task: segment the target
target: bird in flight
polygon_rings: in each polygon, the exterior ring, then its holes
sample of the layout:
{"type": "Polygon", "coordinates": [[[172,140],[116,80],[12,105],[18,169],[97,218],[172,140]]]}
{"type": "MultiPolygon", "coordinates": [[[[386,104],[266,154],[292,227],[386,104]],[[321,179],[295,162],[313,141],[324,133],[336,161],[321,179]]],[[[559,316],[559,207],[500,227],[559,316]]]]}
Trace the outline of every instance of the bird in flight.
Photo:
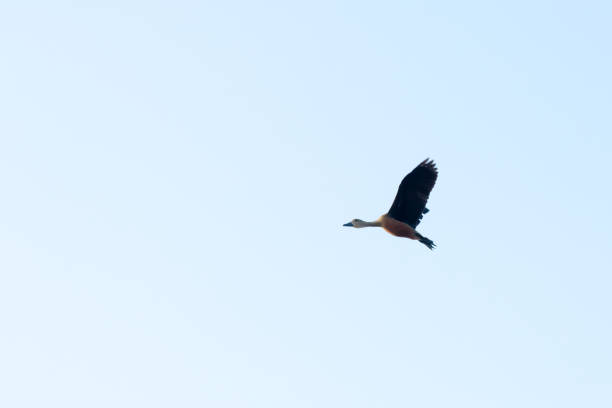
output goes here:
{"type": "Polygon", "coordinates": [[[381,227],[393,235],[417,240],[425,245],[432,250],[435,246],[434,242],[415,230],[425,213],[430,212],[426,207],[427,201],[436,181],[438,173],[435,163],[431,159],[426,159],[421,163],[411,172],[405,176],[400,185],[394,201],[388,213],[382,215],[376,221],[370,222],[363,221],[359,219],[354,219],[342,226],[359,228],[368,227],[381,227]]]}

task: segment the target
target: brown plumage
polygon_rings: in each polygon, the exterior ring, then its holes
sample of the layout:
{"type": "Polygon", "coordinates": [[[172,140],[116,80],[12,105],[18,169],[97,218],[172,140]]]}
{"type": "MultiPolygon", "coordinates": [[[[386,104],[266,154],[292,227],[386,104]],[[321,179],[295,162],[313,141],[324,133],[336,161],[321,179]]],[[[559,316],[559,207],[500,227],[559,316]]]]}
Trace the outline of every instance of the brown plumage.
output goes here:
{"type": "Polygon", "coordinates": [[[421,163],[411,172],[405,176],[400,185],[393,203],[388,213],[383,215],[373,222],[366,222],[356,219],[344,225],[357,228],[368,227],[381,227],[393,235],[418,240],[432,250],[436,245],[430,240],[419,233],[415,230],[422,218],[424,213],[429,211],[426,207],[427,201],[437,179],[438,172],[435,164],[431,159],[426,159],[421,163]]]}
{"type": "Polygon", "coordinates": [[[389,214],[385,214],[380,217],[381,227],[391,234],[395,236],[404,237],[412,239],[417,239],[417,234],[414,228],[407,224],[392,218],[389,214]]]}

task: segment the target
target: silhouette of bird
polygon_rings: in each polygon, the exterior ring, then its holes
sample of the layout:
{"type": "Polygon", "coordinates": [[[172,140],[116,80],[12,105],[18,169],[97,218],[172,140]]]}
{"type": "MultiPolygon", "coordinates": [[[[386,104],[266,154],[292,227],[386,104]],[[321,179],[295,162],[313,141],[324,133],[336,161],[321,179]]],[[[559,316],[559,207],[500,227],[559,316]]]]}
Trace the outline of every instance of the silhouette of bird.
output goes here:
{"type": "Polygon", "coordinates": [[[354,219],[342,226],[358,228],[369,227],[381,227],[393,235],[417,240],[432,250],[435,246],[434,242],[420,234],[416,229],[424,214],[430,211],[426,207],[427,201],[437,179],[438,171],[433,160],[426,159],[417,166],[414,170],[404,177],[399,187],[394,201],[388,212],[379,217],[376,221],[370,222],[354,219]]]}

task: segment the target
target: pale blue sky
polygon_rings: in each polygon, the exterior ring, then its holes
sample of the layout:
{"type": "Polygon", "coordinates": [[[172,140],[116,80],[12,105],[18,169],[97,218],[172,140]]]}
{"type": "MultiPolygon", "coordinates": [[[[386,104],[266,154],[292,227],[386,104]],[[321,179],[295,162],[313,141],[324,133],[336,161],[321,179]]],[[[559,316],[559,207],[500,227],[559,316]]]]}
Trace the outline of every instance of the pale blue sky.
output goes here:
{"type": "Polygon", "coordinates": [[[611,8],[605,1],[276,2],[121,1],[16,1],[0,5],[0,187],[0,405],[4,407],[331,407],[612,407],[611,134],[612,91],[611,8]],[[441,173],[419,230],[439,245],[435,251],[375,229],[357,230],[340,227],[351,218],[373,219],[388,210],[401,178],[425,157],[435,158],[441,173]]]}

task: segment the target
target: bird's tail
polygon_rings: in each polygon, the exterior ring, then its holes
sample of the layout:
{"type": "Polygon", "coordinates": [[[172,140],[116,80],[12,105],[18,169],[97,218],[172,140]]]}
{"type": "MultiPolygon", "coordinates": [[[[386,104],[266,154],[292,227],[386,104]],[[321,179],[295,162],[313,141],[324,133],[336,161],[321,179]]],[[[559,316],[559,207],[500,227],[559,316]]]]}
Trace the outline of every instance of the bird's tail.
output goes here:
{"type": "Polygon", "coordinates": [[[432,250],[436,247],[435,243],[431,240],[419,234],[418,237],[420,242],[427,246],[430,250],[432,250]]]}

